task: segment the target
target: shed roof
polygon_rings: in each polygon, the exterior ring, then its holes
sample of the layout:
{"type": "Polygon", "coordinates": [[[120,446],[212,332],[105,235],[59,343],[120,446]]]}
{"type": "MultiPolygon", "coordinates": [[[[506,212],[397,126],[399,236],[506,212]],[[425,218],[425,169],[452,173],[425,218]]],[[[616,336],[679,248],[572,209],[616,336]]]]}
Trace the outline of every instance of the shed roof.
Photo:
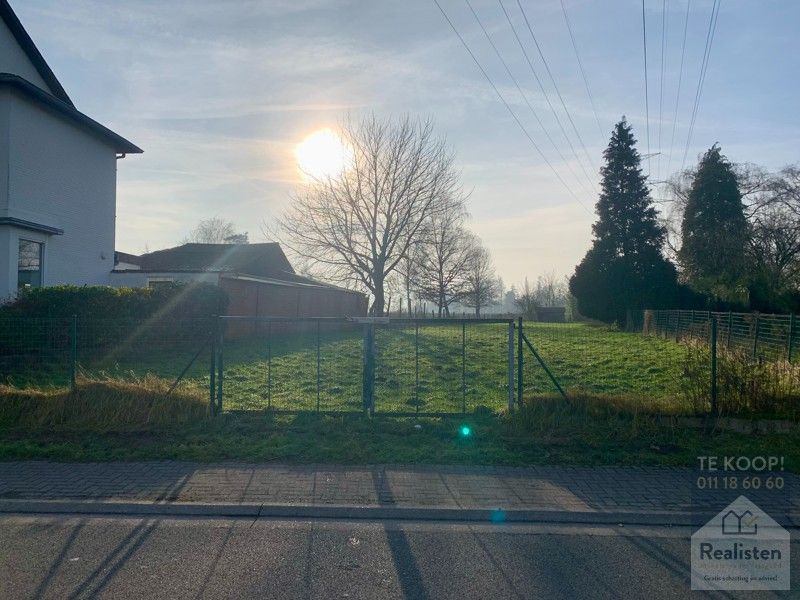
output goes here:
{"type": "Polygon", "coordinates": [[[217,244],[189,243],[179,246],[146,254],[139,256],[139,263],[142,270],[157,271],[215,271],[244,273],[256,276],[282,278],[294,275],[294,271],[279,244],[274,242],[267,243],[241,244],[217,244]]]}

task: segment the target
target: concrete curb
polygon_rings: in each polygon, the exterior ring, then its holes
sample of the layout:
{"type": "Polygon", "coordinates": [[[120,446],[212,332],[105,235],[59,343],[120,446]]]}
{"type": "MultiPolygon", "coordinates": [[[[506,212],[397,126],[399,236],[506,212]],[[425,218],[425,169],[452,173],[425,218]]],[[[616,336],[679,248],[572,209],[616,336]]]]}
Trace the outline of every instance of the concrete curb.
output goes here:
{"type": "MultiPolygon", "coordinates": [[[[491,509],[474,508],[406,507],[334,505],[312,505],[238,504],[118,502],[67,500],[21,500],[0,499],[0,514],[66,514],[77,515],[150,517],[221,517],[327,519],[359,520],[434,521],[485,523],[563,523],[567,524],[691,526],[701,520],[711,518],[715,513],[694,513],[687,511],[595,511],[491,509]]],[[[797,527],[798,519],[793,514],[792,525],[797,527]]]]}

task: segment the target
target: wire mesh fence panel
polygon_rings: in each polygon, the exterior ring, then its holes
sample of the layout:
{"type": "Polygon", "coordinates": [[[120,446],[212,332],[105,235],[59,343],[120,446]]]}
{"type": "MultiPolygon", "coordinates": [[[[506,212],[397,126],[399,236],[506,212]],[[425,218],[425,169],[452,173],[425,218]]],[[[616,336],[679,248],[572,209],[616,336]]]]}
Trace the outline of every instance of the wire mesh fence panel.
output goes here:
{"type": "Polygon", "coordinates": [[[743,313],[700,311],[645,311],[643,332],[652,338],[674,342],[680,341],[688,351],[682,376],[682,390],[689,404],[699,410],[708,405],[712,379],[715,383],[714,392],[721,413],[753,416],[774,415],[795,418],[800,408],[800,368],[794,352],[796,332],[794,315],[767,315],[756,313],[743,313]],[[710,334],[712,322],[716,329],[716,347],[715,376],[712,378],[710,355],[710,334]]]}
{"type": "Polygon", "coordinates": [[[174,380],[183,375],[187,380],[207,381],[209,376],[211,319],[162,320],[156,319],[60,319],[15,318],[0,320],[0,371],[3,381],[16,385],[43,386],[68,386],[74,377],[134,379],[150,376],[174,380]]]}
{"type": "Polygon", "coordinates": [[[508,391],[508,323],[489,322],[473,319],[420,319],[416,320],[393,320],[388,324],[376,325],[375,411],[381,413],[454,414],[473,411],[480,406],[495,410],[507,405],[508,391]]]}
{"type": "Polygon", "coordinates": [[[414,322],[400,321],[375,328],[375,386],[374,391],[375,411],[383,413],[402,412],[418,412],[424,410],[425,403],[418,384],[420,354],[423,350],[422,333],[418,324],[414,322]]]}
{"type": "MultiPolygon", "coordinates": [[[[561,385],[572,395],[587,393],[661,400],[677,397],[680,392],[681,376],[686,350],[682,345],[657,338],[584,323],[551,324],[525,323],[524,328],[526,336],[539,353],[561,385]]],[[[526,393],[557,393],[554,385],[538,362],[526,356],[524,363],[524,385],[526,393]]]]}
{"type": "Polygon", "coordinates": [[[461,360],[462,352],[460,323],[426,324],[420,328],[420,396],[421,410],[425,412],[437,412],[456,413],[461,411],[462,405],[461,399],[462,395],[461,360]]]}
{"type": "Polygon", "coordinates": [[[331,323],[321,322],[319,334],[321,339],[319,356],[320,372],[320,397],[319,402],[320,410],[339,412],[354,412],[362,410],[363,356],[363,326],[356,323],[331,323]]]}
{"type": "Polygon", "coordinates": [[[508,406],[508,323],[477,323],[467,322],[465,329],[465,396],[464,401],[467,412],[483,409],[497,410],[508,406]]]}
{"type": "Polygon", "coordinates": [[[771,361],[784,360],[794,361],[797,357],[795,351],[798,334],[794,316],[789,315],[701,311],[691,310],[653,310],[644,312],[643,331],[666,339],[671,338],[677,341],[684,338],[702,338],[705,324],[712,318],[716,320],[718,328],[718,339],[721,347],[727,350],[734,350],[748,353],[755,359],[771,361]]]}
{"type": "Polygon", "coordinates": [[[222,337],[223,409],[230,410],[352,411],[361,408],[361,336],[359,325],[342,320],[308,319],[293,320],[283,319],[270,320],[238,318],[234,320],[223,319],[225,330],[222,337]]]}
{"type": "Polygon", "coordinates": [[[1,318],[0,326],[0,382],[21,386],[35,385],[42,386],[61,386],[70,384],[73,366],[72,337],[73,321],[68,319],[29,318],[1,318]]]}
{"type": "Polygon", "coordinates": [[[82,373],[89,376],[106,376],[116,378],[138,377],[152,375],[167,379],[176,380],[181,374],[186,380],[207,381],[211,334],[213,326],[213,319],[189,319],[164,322],[157,320],[111,319],[79,319],[77,323],[77,361],[82,373]]]}
{"type": "Polygon", "coordinates": [[[223,387],[223,410],[248,410],[269,409],[299,411],[352,412],[364,410],[366,402],[374,412],[386,414],[454,414],[483,405],[495,409],[507,404],[508,358],[507,323],[459,320],[405,319],[348,321],[343,319],[281,319],[222,317],[222,334],[219,349],[223,387]]]}

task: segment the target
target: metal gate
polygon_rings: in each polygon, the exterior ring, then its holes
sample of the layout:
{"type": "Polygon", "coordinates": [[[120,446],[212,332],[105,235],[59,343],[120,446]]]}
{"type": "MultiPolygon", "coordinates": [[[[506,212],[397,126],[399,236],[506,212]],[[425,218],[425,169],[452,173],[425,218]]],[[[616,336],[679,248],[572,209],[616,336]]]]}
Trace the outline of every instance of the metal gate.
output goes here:
{"type": "Polygon", "coordinates": [[[286,412],[357,413],[434,416],[466,413],[481,408],[494,410],[513,405],[515,398],[515,346],[516,326],[512,319],[314,318],[249,317],[218,317],[212,343],[209,395],[213,412],[255,410],[286,412]]]}

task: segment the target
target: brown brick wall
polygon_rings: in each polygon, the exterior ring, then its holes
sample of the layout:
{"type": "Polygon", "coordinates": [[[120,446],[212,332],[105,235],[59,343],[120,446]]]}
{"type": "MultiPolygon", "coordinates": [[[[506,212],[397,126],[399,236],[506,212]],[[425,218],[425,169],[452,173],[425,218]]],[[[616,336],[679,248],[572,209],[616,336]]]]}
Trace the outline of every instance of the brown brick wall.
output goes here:
{"type": "MultiPolygon", "coordinates": [[[[220,285],[229,295],[228,315],[239,316],[284,317],[328,317],[365,316],[367,312],[367,300],[364,295],[330,288],[323,288],[286,286],[238,279],[221,278],[220,285]]],[[[244,333],[252,327],[236,326],[237,333],[244,333]]]]}

